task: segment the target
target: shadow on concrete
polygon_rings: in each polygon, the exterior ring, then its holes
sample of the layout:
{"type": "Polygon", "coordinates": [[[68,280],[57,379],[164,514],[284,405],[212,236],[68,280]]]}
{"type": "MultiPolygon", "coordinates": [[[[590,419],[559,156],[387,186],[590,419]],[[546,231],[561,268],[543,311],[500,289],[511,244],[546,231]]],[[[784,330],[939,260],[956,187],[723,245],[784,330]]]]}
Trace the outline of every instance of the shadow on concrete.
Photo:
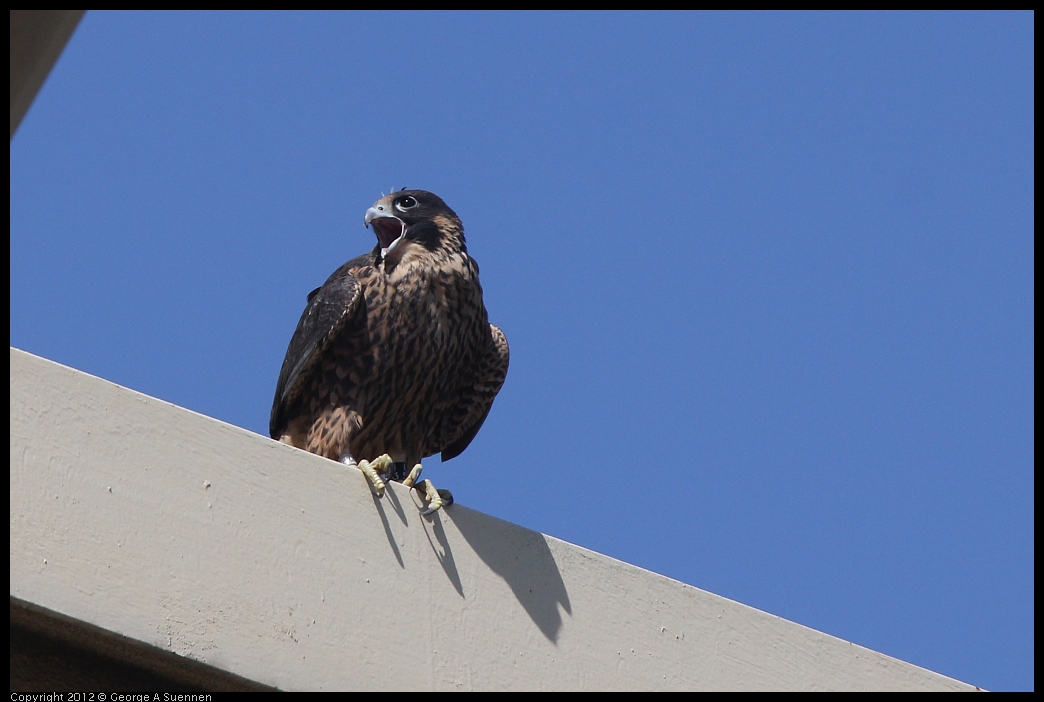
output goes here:
{"type": "Polygon", "coordinates": [[[421,518],[429,520],[430,528],[425,525],[425,533],[432,549],[449,579],[460,596],[464,598],[463,587],[455,563],[442,521],[443,509],[425,518],[421,518]],[[432,533],[441,549],[432,542],[432,533]]]}
{"type": "MultiPolygon", "coordinates": [[[[391,548],[401,568],[405,569],[404,562],[393,533],[385,510],[383,506],[383,500],[371,490],[371,496],[374,502],[375,508],[379,515],[391,548]]],[[[400,519],[406,520],[401,507],[395,499],[392,491],[388,490],[385,494],[392,494],[393,498],[392,505],[396,512],[400,515],[400,519]]]]}
{"type": "MultiPolygon", "coordinates": [[[[409,523],[402,505],[394,490],[386,489],[384,494],[384,498],[378,498],[390,503],[403,525],[408,527],[409,523]]],[[[377,497],[372,488],[370,493],[377,497]]]]}
{"type": "MultiPolygon", "coordinates": [[[[151,691],[189,692],[270,691],[275,689],[260,683],[121,635],[11,596],[10,613],[10,686],[12,691],[63,690],[104,690],[134,692],[151,691]]],[[[21,696],[23,700],[45,698],[21,696]]]]}
{"type": "Polygon", "coordinates": [[[568,595],[558,567],[542,534],[529,530],[455,504],[447,512],[447,516],[486,565],[505,580],[526,612],[541,631],[552,643],[556,643],[562,624],[559,605],[571,616],[571,608],[568,595]]]}

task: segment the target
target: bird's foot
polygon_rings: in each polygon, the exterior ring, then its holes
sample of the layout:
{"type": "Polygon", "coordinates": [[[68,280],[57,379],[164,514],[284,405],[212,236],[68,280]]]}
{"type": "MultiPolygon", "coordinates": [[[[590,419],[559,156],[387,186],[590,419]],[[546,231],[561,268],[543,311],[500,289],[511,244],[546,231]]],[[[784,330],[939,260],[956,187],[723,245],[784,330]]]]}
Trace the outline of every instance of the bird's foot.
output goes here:
{"type": "Polygon", "coordinates": [[[413,487],[422,472],[422,463],[417,463],[406,478],[402,482],[403,485],[409,487],[413,487]]]}
{"type": "Polygon", "coordinates": [[[430,480],[417,481],[422,471],[422,466],[419,462],[413,468],[409,474],[401,483],[408,487],[413,487],[424,495],[428,505],[426,509],[421,512],[422,515],[429,515],[440,509],[453,503],[453,497],[449,490],[437,490],[430,480]]]}
{"type": "Polygon", "coordinates": [[[387,453],[371,461],[363,460],[357,463],[349,456],[341,460],[348,465],[354,465],[363,473],[373,486],[378,496],[382,498],[386,489],[386,483],[381,477],[388,474],[393,463],[392,459],[387,453]]]}
{"type": "Polygon", "coordinates": [[[423,515],[429,515],[453,503],[453,497],[450,491],[443,489],[436,489],[430,480],[423,480],[416,488],[422,488],[428,501],[428,507],[420,513],[423,515]]]}

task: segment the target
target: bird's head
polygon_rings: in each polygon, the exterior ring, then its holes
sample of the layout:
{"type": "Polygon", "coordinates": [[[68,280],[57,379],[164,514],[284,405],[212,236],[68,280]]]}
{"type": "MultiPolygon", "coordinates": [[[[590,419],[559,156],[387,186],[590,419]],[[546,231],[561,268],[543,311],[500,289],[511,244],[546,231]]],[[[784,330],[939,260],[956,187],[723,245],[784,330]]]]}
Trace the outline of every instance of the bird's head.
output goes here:
{"type": "Polygon", "coordinates": [[[366,227],[372,226],[378,240],[378,260],[388,263],[397,263],[412,249],[417,251],[419,246],[428,251],[466,252],[462,222],[438,195],[422,190],[403,190],[383,196],[366,211],[363,221],[366,227]]]}

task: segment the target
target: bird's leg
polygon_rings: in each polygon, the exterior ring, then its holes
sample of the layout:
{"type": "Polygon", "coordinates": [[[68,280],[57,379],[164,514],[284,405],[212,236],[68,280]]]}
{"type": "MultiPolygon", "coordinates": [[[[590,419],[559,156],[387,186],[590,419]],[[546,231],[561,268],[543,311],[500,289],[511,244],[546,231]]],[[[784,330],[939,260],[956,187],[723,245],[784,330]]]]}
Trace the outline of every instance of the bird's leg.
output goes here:
{"type": "Polygon", "coordinates": [[[423,515],[429,515],[443,507],[445,503],[440,494],[436,489],[430,480],[424,479],[417,486],[418,491],[422,489],[428,501],[428,507],[420,513],[423,515]]]}
{"type": "Polygon", "coordinates": [[[386,487],[385,483],[381,476],[387,474],[393,462],[389,455],[385,454],[375,459],[371,462],[364,459],[357,463],[350,453],[346,453],[342,457],[341,462],[347,465],[357,467],[367,478],[373,485],[376,492],[379,497],[383,497],[386,487]]]}
{"type": "Polygon", "coordinates": [[[453,498],[451,493],[447,490],[437,490],[430,480],[424,480],[417,482],[422,470],[422,465],[419,463],[414,466],[409,475],[401,483],[408,487],[413,487],[424,494],[428,502],[428,507],[420,513],[423,515],[428,515],[433,513],[443,507],[453,503],[453,498]]]}
{"type": "Polygon", "coordinates": [[[406,478],[402,482],[403,485],[407,487],[413,487],[420,475],[422,470],[422,463],[417,463],[406,478]]]}

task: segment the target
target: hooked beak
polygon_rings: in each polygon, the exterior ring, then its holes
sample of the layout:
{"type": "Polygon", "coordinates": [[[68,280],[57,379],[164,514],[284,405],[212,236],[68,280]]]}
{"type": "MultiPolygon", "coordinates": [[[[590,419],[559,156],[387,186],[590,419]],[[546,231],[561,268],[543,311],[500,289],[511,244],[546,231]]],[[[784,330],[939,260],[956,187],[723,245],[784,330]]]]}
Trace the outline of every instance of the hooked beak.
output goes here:
{"type": "Polygon", "coordinates": [[[395,216],[390,214],[384,205],[374,205],[367,210],[364,217],[364,225],[368,228],[372,225],[380,245],[382,259],[401,244],[405,238],[407,226],[402,220],[395,216]]]}

